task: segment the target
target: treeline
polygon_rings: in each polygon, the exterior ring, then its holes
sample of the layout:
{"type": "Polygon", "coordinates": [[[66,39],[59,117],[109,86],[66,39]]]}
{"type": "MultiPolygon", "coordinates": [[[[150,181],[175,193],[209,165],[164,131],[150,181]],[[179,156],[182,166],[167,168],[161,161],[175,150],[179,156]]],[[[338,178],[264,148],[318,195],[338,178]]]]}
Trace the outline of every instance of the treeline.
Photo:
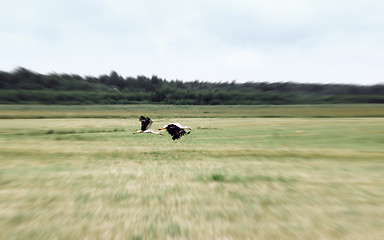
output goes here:
{"type": "Polygon", "coordinates": [[[107,75],[102,75],[98,77],[88,76],[84,77],[73,74],[60,74],[54,73],[45,75],[34,72],[24,68],[18,68],[11,72],[0,71],[0,104],[26,104],[30,103],[49,104],[122,104],[147,103],[205,105],[228,104],[313,104],[336,103],[384,103],[384,84],[370,86],[339,84],[302,84],[290,82],[273,83],[263,82],[249,82],[245,83],[227,82],[212,83],[199,81],[185,82],[178,80],[169,81],[155,76],[149,78],[145,76],[129,77],[124,78],[114,71],[107,75]]]}

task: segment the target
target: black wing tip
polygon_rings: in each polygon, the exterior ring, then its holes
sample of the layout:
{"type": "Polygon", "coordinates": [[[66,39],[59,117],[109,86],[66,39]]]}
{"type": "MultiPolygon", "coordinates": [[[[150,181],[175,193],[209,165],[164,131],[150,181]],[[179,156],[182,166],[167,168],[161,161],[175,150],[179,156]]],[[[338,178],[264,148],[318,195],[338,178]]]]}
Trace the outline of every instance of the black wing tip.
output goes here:
{"type": "Polygon", "coordinates": [[[172,141],[173,139],[174,141],[180,139],[180,138],[181,137],[176,135],[172,137],[172,141]]]}
{"type": "Polygon", "coordinates": [[[148,117],[144,117],[146,116],[141,115],[139,119],[140,121],[149,120],[149,121],[152,120],[148,117]]]}

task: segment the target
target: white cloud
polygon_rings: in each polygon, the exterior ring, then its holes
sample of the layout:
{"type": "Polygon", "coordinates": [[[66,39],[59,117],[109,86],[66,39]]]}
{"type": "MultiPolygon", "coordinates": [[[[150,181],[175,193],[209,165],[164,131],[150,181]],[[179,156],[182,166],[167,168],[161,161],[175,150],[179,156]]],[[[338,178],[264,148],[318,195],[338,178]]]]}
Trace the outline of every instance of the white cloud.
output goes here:
{"type": "Polygon", "coordinates": [[[115,70],[123,75],[154,74],[167,79],[177,78],[185,80],[224,81],[278,81],[376,83],[384,81],[384,74],[380,64],[384,59],[384,2],[379,0],[342,0],[338,1],[324,0],[293,0],[289,1],[277,0],[262,1],[246,0],[195,0],[165,1],[145,0],[141,1],[125,0],[100,0],[94,1],[5,0],[0,11],[0,36],[2,40],[0,66],[4,70],[8,71],[20,65],[36,71],[45,72],[54,71],[93,75],[103,74],[115,70]]]}
{"type": "Polygon", "coordinates": [[[227,50],[223,56],[219,56],[219,59],[221,59],[224,65],[224,67],[237,68],[252,68],[256,70],[256,69],[260,67],[262,62],[260,53],[253,49],[250,49],[245,48],[241,49],[233,49],[227,50]]]}

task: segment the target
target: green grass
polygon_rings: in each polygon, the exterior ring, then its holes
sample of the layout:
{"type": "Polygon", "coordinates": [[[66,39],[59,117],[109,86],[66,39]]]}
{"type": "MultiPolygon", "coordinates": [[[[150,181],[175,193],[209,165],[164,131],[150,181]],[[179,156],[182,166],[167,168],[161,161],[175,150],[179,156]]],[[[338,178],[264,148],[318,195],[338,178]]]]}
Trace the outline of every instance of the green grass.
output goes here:
{"type": "MultiPolygon", "coordinates": [[[[131,135],[140,125],[136,118],[121,116],[114,118],[84,118],[0,119],[0,239],[355,239],[381,239],[384,234],[384,174],[384,119],[347,117],[329,118],[262,118],[251,116],[240,118],[208,117],[176,118],[178,107],[154,118],[153,129],[175,121],[193,127],[194,131],[177,142],[173,142],[169,135],[131,135]]],[[[57,111],[48,107],[48,112],[57,111]]]]}
{"type": "Polygon", "coordinates": [[[321,118],[325,117],[384,117],[384,104],[357,104],[319,105],[275,105],[271,106],[259,105],[232,105],[202,106],[190,105],[186,106],[174,105],[144,105],[75,105],[71,106],[63,105],[0,105],[0,119],[7,119],[54,118],[136,118],[140,114],[149,115],[154,118],[162,118],[166,117],[171,118],[197,118],[246,117],[317,117],[321,118]]]}

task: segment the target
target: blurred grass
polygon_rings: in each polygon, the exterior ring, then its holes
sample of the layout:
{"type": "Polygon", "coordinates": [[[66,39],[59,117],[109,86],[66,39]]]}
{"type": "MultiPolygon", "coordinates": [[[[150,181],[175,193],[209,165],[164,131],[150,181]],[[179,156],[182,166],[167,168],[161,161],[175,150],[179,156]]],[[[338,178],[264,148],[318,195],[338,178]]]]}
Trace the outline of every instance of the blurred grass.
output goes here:
{"type": "Polygon", "coordinates": [[[142,114],[151,116],[154,118],[162,118],[166,117],[171,118],[212,117],[295,117],[384,117],[384,104],[351,104],[325,105],[227,105],[207,106],[187,105],[146,105],[141,105],[46,105],[0,105],[0,119],[41,118],[137,118],[137,116],[142,114]]]}
{"type": "Polygon", "coordinates": [[[165,112],[161,117],[154,117],[153,129],[175,121],[194,127],[194,132],[174,143],[169,136],[143,135],[131,135],[140,125],[136,118],[112,118],[0,119],[0,239],[381,239],[384,234],[384,147],[384,118],[208,118],[176,118],[165,112]]]}

